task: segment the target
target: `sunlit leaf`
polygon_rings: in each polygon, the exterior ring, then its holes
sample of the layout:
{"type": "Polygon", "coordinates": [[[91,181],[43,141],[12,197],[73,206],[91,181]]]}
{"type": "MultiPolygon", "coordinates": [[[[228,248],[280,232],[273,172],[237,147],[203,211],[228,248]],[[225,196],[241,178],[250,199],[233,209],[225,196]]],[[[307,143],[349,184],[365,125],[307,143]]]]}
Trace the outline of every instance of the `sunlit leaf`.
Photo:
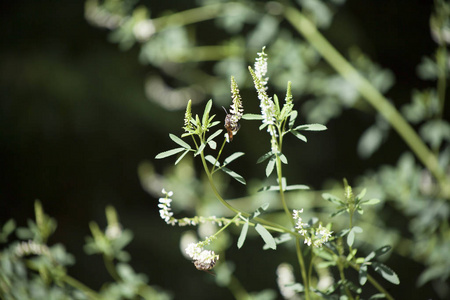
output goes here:
{"type": "Polygon", "coordinates": [[[160,154],[156,155],[155,159],[161,159],[170,156],[174,155],[187,149],[183,148],[176,148],[174,149],[173,149],[159,153],[160,154]]]}
{"type": "Polygon", "coordinates": [[[222,132],[224,131],[221,129],[220,129],[218,130],[212,134],[208,137],[207,142],[208,142],[212,140],[222,132]]]}
{"type": "Polygon", "coordinates": [[[236,159],[246,154],[242,152],[236,152],[226,158],[224,161],[223,165],[226,165],[230,163],[236,159]]]}
{"type": "Polygon", "coordinates": [[[371,252],[370,254],[365,257],[365,261],[367,262],[373,259],[386,253],[391,250],[391,246],[387,245],[382,247],[381,247],[376,250],[371,252]]]}
{"type": "Polygon", "coordinates": [[[272,151],[268,152],[262,156],[257,160],[257,163],[260,163],[266,160],[272,156],[273,156],[272,152],[270,152],[272,151]]]}
{"type": "Polygon", "coordinates": [[[216,166],[217,167],[221,166],[220,165],[213,156],[209,155],[208,154],[205,158],[205,160],[211,163],[211,164],[216,166]]]}
{"type": "Polygon", "coordinates": [[[240,249],[243,245],[246,239],[247,234],[249,225],[248,220],[242,227],[240,235],[238,239],[237,246],[240,249]]]}
{"type": "Polygon", "coordinates": [[[282,163],[287,164],[288,164],[288,162],[286,156],[284,154],[280,153],[279,156],[282,163]]]}
{"type": "Polygon", "coordinates": [[[339,197],[333,195],[328,193],[323,193],[322,196],[324,199],[332,203],[339,205],[344,205],[344,204],[339,197]]]}
{"type": "Polygon", "coordinates": [[[176,143],[182,147],[186,149],[191,149],[191,146],[175,135],[171,134],[169,134],[170,139],[171,139],[176,143]]]}
{"type": "Polygon", "coordinates": [[[377,272],[386,280],[394,284],[398,285],[400,282],[398,275],[391,269],[385,265],[381,263],[375,262],[374,261],[371,265],[373,269],[377,272]]]}
{"type": "Polygon", "coordinates": [[[231,170],[225,167],[222,167],[221,170],[225,172],[227,174],[233,178],[237,181],[245,185],[246,185],[246,181],[245,180],[242,176],[231,170]]]}
{"type": "Polygon", "coordinates": [[[215,141],[211,140],[212,141],[208,141],[207,143],[212,150],[215,150],[217,146],[217,143],[215,141]]]}
{"type": "Polygon", "coordinates": [[[298,126],[293,130],[297,130],[314,131],[322,131],[327,129],[328,128],[324,125],[320,124],[306,124],[298,126]]]}
{"type": "MultiPolygon", "coordinates": [[[[292,240],[292,238],[291,234],[286,233],[274,238],[275,241],[277,245],[287,242],[291,240],[292,240]]],[[[264,251],[265,250],[269,249],[269,247],[266,243],[263,247],[264,251]]]]}
{"type": "Polygon", "coordinates": [[[262,115],[258,114],[252,114],[248,113],[250,114],[244,114],[242,117],[242,119],[247,120],[263,120],[263,119],[262,115]]]}
{"type": "Polygon", "coordinates": [[[289,115],[290,120],[289,121],[289,128],[291,129],[294,125],[296,119],[298,115],[297,111],[293,110],[289,115]]]}
{"type": "Polygon", "coordinates": [[[308,190],[309,188],[308,186],[304,185],[291,185],[286,187],[286,191],[299,190],[308,190]]]}
{"type": "Polygon", "coordinates": [[[205,125],[209,119],[209,115],[212,105],[212,100],[210,99],[207,103],[205,107],[202,119],[202,124],[205,125]]]}
{"type": "Polygon", "coordinates": [[[268,206],[269,208],[269,203],[265,203],[253,212],[249,219],[252,219],[257,217],[263,213],[263,211],[267,210],[268,206]]]}
{"type": "Polygon", "coordinates": [[[266,178],[267,176],[268,178],[274,169],[276,160],[275,162],[275,156],[272,156],[269,161],[266,167],[266,178]]]}
{"type": "Polygon", "coordinates": [[[378,199],[372,199],[368,200],[362,201],[359,203],[362,205],[374,205],[379,203],[381,201],[378,199]]]}
{"type": "Polygon", "coordinates": [[[348,234],[347,238],[347,242],[348,246],[352,247],[354,242],[356,232],[357,233],[361,233],[363,231],[361,227],[356,226],[352,228],[348,234]]]}
{"type": "Polygon", "coordinates": [[[293,130],[293,129],[289,131],[296,137],[301,140],[305,142],[307,142],[307,138],[306,137],[295,130],[293,130]]]}
{"type": "Polygon", "coordinates": [[[274,239],[270,232],[260,224],[258,224],[260,223],[256,224],[255,229],[257,231],[269,248],[275,250],[276,248],[276,244],[274,239]]]}
{"type": "Polygon", "coordinates": [[[204,149],[206,145],[205,143],[202,143],[198,149],[195,153],[194,156],[196,156],[203,152],[204,149]]]}
{"type": "Polygon", "coordinates": [[[188,149],[176,160],[175,165],[177,165],[183,158],[190,150],[188,149]]]}

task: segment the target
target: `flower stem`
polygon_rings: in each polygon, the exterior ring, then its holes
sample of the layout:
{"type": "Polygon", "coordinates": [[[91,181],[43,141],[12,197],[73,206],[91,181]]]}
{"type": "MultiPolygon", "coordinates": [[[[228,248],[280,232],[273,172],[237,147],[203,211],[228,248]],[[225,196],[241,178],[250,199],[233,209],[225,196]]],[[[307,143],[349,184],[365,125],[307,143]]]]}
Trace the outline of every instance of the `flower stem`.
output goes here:
{"type": "Polygon", "coordinates": [[[216,165],[221,155],[223,149],[226,143],[226,139],[224,139],[224,141],[219,152],[215,162],[212,168],[211,173],[212,174],[214,174],[216,165]]]}
{"type": "Polygon", "coordinates": [[[285,8],[285,17],[297,31],[303,35],[309,42],[336,71],[354,86],[367,101],[377,110],[381,113],[403,139],[419,159],[437,179],[440,185],[442,194],[447,200],[450,200],[450,180],[439,165],[437,158],[423,142],[415,131],[405,120],[395,107],[366,79],[329,43],[317,29],[315,25],[310,21],[299,11],[295,8],[290,6],[285,8]]]}
{"type": "Polygon", "coordinates": [[[298,259],[302,277],[303,281],[305,295],[305,299],[308,300],[310,299],[309,290],[309,283],[308,276],[307,276],[305,263],[303,257],[302,250],[301,252],[300,238],[298,237],[296,237],[296,252],[298,259]]]}

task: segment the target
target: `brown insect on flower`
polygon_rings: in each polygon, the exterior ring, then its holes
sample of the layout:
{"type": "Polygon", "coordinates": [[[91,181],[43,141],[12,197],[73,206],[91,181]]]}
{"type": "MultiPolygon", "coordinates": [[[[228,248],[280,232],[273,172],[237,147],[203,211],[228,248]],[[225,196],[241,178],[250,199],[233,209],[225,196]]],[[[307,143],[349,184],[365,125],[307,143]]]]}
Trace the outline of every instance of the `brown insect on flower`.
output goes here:
{"type": "Polygon", "coordinates": [[[203,271],[212,275],[215,276],[215,275],[211,270],[215,265],[217,261],[217,259],[214,259],[206,262],[198,260],[194,260],[193,263],[197,270],[203,271]]]}
{"type": "Polygon", "coordinates": [[[240,125],[237,121],[233,120],[235,119],[233,115],[228,113],[226,109],[223,106],[223,108],[226,113],[225,121],[224,126],[226,129],[228,134],[228,138],[230,142],[233,140],[233,136],[237,133],[240,127],[240,125]]]}

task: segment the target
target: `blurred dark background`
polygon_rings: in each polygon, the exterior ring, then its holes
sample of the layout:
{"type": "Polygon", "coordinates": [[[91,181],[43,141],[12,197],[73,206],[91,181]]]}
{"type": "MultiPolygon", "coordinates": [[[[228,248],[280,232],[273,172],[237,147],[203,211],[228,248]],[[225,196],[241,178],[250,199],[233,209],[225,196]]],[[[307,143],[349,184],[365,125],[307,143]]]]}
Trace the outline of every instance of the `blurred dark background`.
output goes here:
{"type": "MultiPolygon", "coordinates": [[[[123,52],[107,39],[108,31],[91,26],[84,19],[84,1],[3,1],[0,5],[0,155],[1,159],[0,210],[0,225],[11,217],[24,226],[28,218],[33,218],[33,201],[40,198],[46,212],[57,220],[58,228],[50,243],[62,243],[76,256],[77,264],[70,269],[70,274],[96,288],[109,279],[100,258],[83,254],[84,237],[89,234],[88,222],[94,220],[102,226],[106,224],[104,213],[105,205],[112,204],[117,208],[122,224],[135,233],[135,238],[127,249],[132,255],[131,265],[139,272],[147,274],[151,282],[174,292],[177,299],[211,299],[212,294],[222,293],[222,300],[231,298],[230,292],[215,286],[208,274],[198,272],[180,255],[178,243],[182,229],[168,226],[159,219],[157,200],[145,192],[140,183],[137,170],[139,163],[145,160],[152,160],[158,172],[173,161],[154,161],[155,154],[173,147],[167,133],[180,133],[184,111],[167,111],[145,97],[144,78],[155,70],[139,63],[137,46],[123,52]]],[[[350,45],[356,44],[375,61],[395,74],[396,84],[387,94],[398,105],[409,101],[412,87],[421,88],[428,84],[417,78],[415,69],[422,56],[430,54],[436,49],[429,35],[429,19],[433,1],[404,0],[388,1],[350,1],[337,12],[333,24],[325,33],[332,43],[344,53],[350,45]]],[[[339,180],[345,176],[350,180],[366,170],[387,163],[394,163],[407,146],[395,136],[382,151],[370,159],[356,162],[356,142],[362,131],[374,120],[348,110],[339,120],[331,121],[328,132],[311,136],[305,155],[296,162],[299,170],[307,170],[298,181],[319,189],[328,178],[339,180]]],[[[433,292],[426,286],[416,293],[412,291],[416,279],[401,277],[407,274],[418,274],[421,267],[405,259],[394,255],[392,261],[402,280],[403,289],[396,287],[391,292],[400,299],[424,299],[433,297],[433,292]]],[[[236,254],[236,263],[260,264],[269,260],[267,252],[255,253],[250,245],[237,254],[233,247],[229,256],[236,254]]],[[[259,289],[262,283],[275,289],[275,275],[262,277],[249,269],[241,276],[249,291],[259,289]]],[[[261,177],[264,169],[247,164],[244,171],[236,166],[238,172],[261,177]]],[[[171,1],[171,7],[176,10],[194,6],[193,1],[171,1]]],[[[149,3],[155,16],[164,8],[159,1],[149,3]]],[[[253,142],[233,146],[235,151],[248,152],[253,142]]],[[[215,112],[220,116],[221,107],[214,107],[215,112]]],[[[275,269],[277,262],[272,260],[270,268],[275,269]]]]}

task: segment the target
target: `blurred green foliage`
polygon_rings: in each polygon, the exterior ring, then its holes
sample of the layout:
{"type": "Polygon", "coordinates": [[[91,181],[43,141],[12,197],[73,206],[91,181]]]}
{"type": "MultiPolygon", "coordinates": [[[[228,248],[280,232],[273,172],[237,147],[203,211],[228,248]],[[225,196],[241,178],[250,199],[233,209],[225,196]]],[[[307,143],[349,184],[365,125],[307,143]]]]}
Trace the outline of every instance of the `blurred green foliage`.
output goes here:
{"type": "MultiPolygon", "coordinates": [[[[246,71],[257,51],[265,44],[270,57],[269,75],[275,93],[283,96],[286,81],[292,81],[295,104],[307,122],[322,122],[332,129],[341,120],[347,121],[329,142],[314,143],[304,150],[304,156],[311,164],[298,159],[300,177],[309,180],[329,192],[338,194],[340,177],[349,177],[359,186],[367,188],[371,196],[383,201],[373,212],[365,212],[361,219],[366,235],[361,239],[375,248],[391,243],[395,254],[391,259],[414,265],[414,271],[405,271],[409,285],[392,292],[400,298],[413,286],[443,299],[448,297],[449,251],[450,240],[448,195],[442,194],[438,182],[393,132],[388,121],[363,100],[356,87],[337,74],[321,57],[315,48],[301,37],[286,21],[283,14],[287,4],[300,9],[338,48],[352,65],[380,92],[387,95],[435,155],[448,180],[450,169],[450,128],[445,100],[448,80],[449,1],[435,0],[429,24],[434,45],[424,49],[423,58],[416,61],[418,80],[406,72],[397,74],[385,68],[386,62],[378,64],[352,43],[357,42],[374,57],[382,55],[366,44],[373,37],[363,32],[348,14],[338,15],[353,1],[325,1],[313,0],[256,2],[252,1],[206,1],[171,3],[107,0],[103,1],[87,0],[83,9],[89,24],[111,31],[108,39],[125,51],[118,57],[108,48],[88,48],[89,57],[63,56],[64,50],[53,46],[59,36],[49,36],[46,41],[50,45],[38,51],[19,55],[3,50],[2,73],[2,140],[7,147],[5,156],[14,157],[10,180],[19,182],[3,205],[7,208],[17,195],[28,198],[43,187],[56,190],[56,198],[71,194],[68,202],[53,204],[69,211],[81,210],[83,222],[91,216],[82,215],[90,204],[78,209],[75,199],[97,199],[101,205],[118,198],[132,201],[133,196],[125,191],[105,192],[102,186],[89,195],[88,184],[101,178],[102,183],[112,181],[125,185],[130,179],[108,172],[108,164],[124,158],[116,148],[135,153],[137,158],[125,157],[124,169],[136,168],[139,160],[155,156],[144,152],[151,148],[156,153],[164,149],[161,145],[154,150],[154,140],[162,141],[168,129],[181,128],[183,122],[173,123],[164,109],[176,110],[184,108],[190,98],[196,103],[212,98],[217,109],[229,102],[228,78],[233,74],[245,96],[252,83],[246,71]],[[70,188],[79,179],[66,175],[80,166],[78,161],[70,162],[76,154],[73,145],[54,144],[59,138],[87,144],[83,153],[99,153],[80,170],[83,181],[70,188]],[[145,75],[125,66],[136,57],[148,69],[145,75]],[[60,165],[54,153],[67,153],[67,165],[60,165]],[[114,71],[107,66],[126,56],[132,59],[118,62],[122,68],[114,71]],[[93,169],[93,164],[109,155],[112,161],[93,169]],[[316,157],[318,149],[334,149],[321,157],[316,157]],[[47,184],[49,171],[59,179],[47,184]],[[140,89],[154,105],[149,108],[140,89]],[[122,140],[108,145],[100,137],[108,135],[108,142],[122,140]],[[46,173],[41,179],[30,168],[46,173]],[[66,189],[56,189],[57,184],[69,185],[66,189]],[[137,132],[147,126],[157,130],[137,132]],[[15,99],[27,99],[19,106],[15,99]],[[410,92],[399,92],[404,87],[410,92]]],[[[55,262],[36,255],[35,269],[42,276],[29,276],[23,261],[11,254],[20,242],[12,241],[1,251],[2,275],[14,277],[14,297],[25,299],[31,296],[44,299],[71,297],[83,299],[83,295],[73,292],[69,297],[65,289],[45,281],[49,274],[55,278],[64,277],[66,267],[73,263],[73,257],[57,244],[48,248],[55,262]]],[[[174,202],[174,210],[188,214],[208,215],[222,208],[212,200],[203,178],[197,178],[195,163],[182,161],[176,168],[166,168],[146,162],[139,166],[141,184],[155,199],[163,186],[173,186],[174,193],[185,195],[184,201],[174,202]]],[[[411,41],[423,39],[399,34],[397,41],[389,40],[396,28],[386,27],[389,22],[375,21],[372,27],[384,34],[383,49],[399,48],[391,62],[402,64],[416,45],[411,41]]],[[[252,172],[246,191],[249,196],[233,202],[250,211],[265,201],[278,208],[267,193],[255,193],[261,185],[270,185],[258,176],[264,170],[245,163],[242,168],[252,172]]],[[[44,244],[57,225],[46,217],[48,224],[33,222],[16,230],[17,238],[44,244]]],[[[131,271],[127,265],[118,265],[118,273],[124,280],[123,285],[103,290],[126,297],[147,279],[131,271]]],[[[310,192],[294,192],[286,196],[288,201],[327,215],[330,208],[321,202],[318,194],[310,192]]],[[[246,154],[256,157],[264,153],[255,149],[260,140],[240,130],[246,154]]],[[[96,242],[106,238],[98,226],[90,224],[97,234],[86,248],[93,253],[111,245],[96,242]]],[[[7,213],[0,239],[4,243],[15,226],[9,219],[19,212],[3,209],[7,213]]],[[[242,195],[244,191],[223,177],[221,188],[234,198],[242,195]]],[[[135,220],[133,231],[155,225],[135,212],[128,219],[135,220]]],[[[406,22],[401,16],[412,12],[394,0],[390,5],[398,5],[400,11],[391,22],[406,22]]],[[[262,279],[248,271],[241,271],[241,278],[262,279]]],[[[77,35],[63,26],[60,31],[74,39],[77,35]]],[[[139,248],[152,248],[168,251],[144,242],[139,248]]],[[[124,261],[122,244],[111,253],[122,253],[119,257],[124,261]]],[[[35,7],[31,7],[21,20],[33,15],[35,7]]],[[[193,295],[205,295],[209,292],[186,290],[193,295]]],[[[257,112],[257,105],[248,103],[245,108],[257,112]]],[[[162,287],[173,291],[179,282],[162,287]]],[[[362,19],[373,11],[361,9],[362,19]]],[[[30,45],[43,38],[37,34],[30,45]]],[[[248,265],[255,269],[257,262],[249,261],[248,265]]],[[[217,281],[224,280],[218,269],[217,281]]],[[[251,290],[262,289],[250,283],[251,290]]],[[[55,14],[49,9],[43,16],[55,14]]],[[[428,5],[419,15],[431,9],[428,5]]],[[[224,250],[229,248],[229,243],[224,242],[224,250]]],[[[206,224],[198,230],[208,230],[206,224]]],[[[133,189],[140,189],[133,181],[133,189]]]]}

